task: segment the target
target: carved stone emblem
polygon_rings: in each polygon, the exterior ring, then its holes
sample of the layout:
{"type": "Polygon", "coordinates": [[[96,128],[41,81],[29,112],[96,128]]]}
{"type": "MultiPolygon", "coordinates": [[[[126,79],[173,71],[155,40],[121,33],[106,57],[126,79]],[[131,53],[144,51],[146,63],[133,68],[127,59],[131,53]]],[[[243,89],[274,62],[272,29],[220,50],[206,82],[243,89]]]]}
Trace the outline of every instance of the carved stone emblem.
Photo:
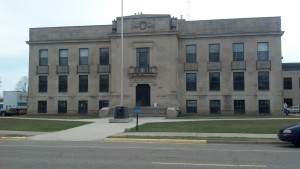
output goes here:
{"type": "Polygon", "coordinates": [[[140,25],[140,30],[145,30],[147,26],[147,22],[143,21],[141,21],[139,27],[140,25]]]}
{"type": "Polygon", "coordinates": [[[137,23],[133,23],[132,25],[132,29],[141,29],[139,30],[153,29],[154,27],[154,23],[143,21],[141,21],[137,23]]]}

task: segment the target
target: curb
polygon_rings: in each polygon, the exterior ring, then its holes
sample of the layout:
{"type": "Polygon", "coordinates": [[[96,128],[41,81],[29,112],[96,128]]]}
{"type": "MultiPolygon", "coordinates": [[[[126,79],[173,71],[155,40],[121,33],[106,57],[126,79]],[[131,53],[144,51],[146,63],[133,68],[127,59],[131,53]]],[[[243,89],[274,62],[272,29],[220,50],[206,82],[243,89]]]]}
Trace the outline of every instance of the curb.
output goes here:
{"type": "Polygon", "coordinates": [[[28,137],[0,137],[0,140],[3,140],[1,139],[6,140],[24,140],[28,137]]]}
{"type": "Polygon", "coordinates": [[[188,143],[203,144],[207,144],[207,140],[194,140],[178,139],[139,139],[123,138],[105,138],[104,141],[108,141],[123,142],[150,142],[167,143],[188,143]]]}

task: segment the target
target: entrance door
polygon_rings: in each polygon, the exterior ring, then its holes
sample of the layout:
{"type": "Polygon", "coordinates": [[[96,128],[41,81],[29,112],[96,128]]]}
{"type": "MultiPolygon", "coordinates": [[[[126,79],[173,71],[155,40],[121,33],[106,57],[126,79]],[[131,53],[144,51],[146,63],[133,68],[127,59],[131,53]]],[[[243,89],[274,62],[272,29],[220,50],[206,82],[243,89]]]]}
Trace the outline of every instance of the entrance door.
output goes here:
{"type": "Polygon", "coordinates": [[[149,84],[138,84],[136,87],[136,105],[143,106],[150,106],[150,88],[149,84]]]}

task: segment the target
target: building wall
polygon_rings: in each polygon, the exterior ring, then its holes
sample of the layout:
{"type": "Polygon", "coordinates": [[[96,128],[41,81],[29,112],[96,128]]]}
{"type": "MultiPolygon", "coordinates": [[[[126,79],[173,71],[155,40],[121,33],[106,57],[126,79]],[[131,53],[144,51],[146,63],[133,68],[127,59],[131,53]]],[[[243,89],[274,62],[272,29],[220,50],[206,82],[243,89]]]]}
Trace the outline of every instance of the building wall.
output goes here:
{"type": "Polygon", "coordinates": [[[293,70],[283,71],[283,78],[291,78],[292,80],[292,84],[291,89],[283,89],[283,100],[286,99],[292,99],[292,103],[288,106],[296,105],[300,105],[300,75],[300,71],[299,69],[297,70],[293,70]]]}
{"type": "MultiPolygon", "coordinates": [[[[232,114],[234,109],[233,100],[245,100],[245,114],[258,114],[258,100],[270,100],[270,112],[275,115],[281,111],[282,96],[281,59],[281,38],[280,17],[232,19],[203,21],[189,21],[173,19],[168,15],[136,15],[124,17],[124,67],[123,71],[124,79],[124,105],[133,108],[137,100],[136,89],[139,84],[148,84],[150,88],[150,106],[167,107],[178,107],[182,113],[186,113],[186,100],[197,100],[197,114],[210,114],[209,107],[209,100],[220,100],[221,106],[220,114],[232,114]],[[149,65],[157,70],[151,74],[135,74],[131,71],[136,67],[137,58],[136,48],[149,48],[149,65]],[[197,62],[193,69],[187,68],[186,61],[186,45],[195,44],[197,48],[197,62]],[[232,43],[244,43],[244,61],[236,64],[232,60],[232,43]],[[269,46],[269,61],[257,61],[257,42],[267,42],[269,46]],[[245,89],[241,91],[233,91],[233,72],[244,72],[245,80],[245,89]],[[265,91],[258,90],[258,71],[269,71],[269,90],[265,91]],[[220,72],[221,81],[219,91],[209,91],[209,72],[220,72]],[[209,62],[209,44],[220,44],[220,62],[215,63],[209,62]],[[186,91],[186,73],[197,73],[197,90],[192,92],[186,91]]],[[[29,68],[29,99],[28,112],[37,113],[38,101],[47,101],[47,113],[57,114],[57,101],[66,100],[68,104],[68,113],[78,114],[78,100],[88,100],[88,113],[96,113],[99,108],[99,100],[108,100],[110,108],[120,104],[121,83],[120,79],[121,73],[121,61],[120,18],[116,18],[111,25],[95,26],[69,27],[41,28],[31,28],[29,44],[30,50],[29,55],[30,59],[29,68]],[[58,76],[62,73],[57,73],[59,49],[69,49],[69,57],[68,88],[68,92],[62,93],[58,92],[58,76]],[[109,74],[109,92],[103,93],[99,91],[99,75],[104,73],[98,72],[99,62],[99,48],[109,47],[110,71],[103,74],[109,74]],[[89,48],[89,71],[85,73],[78,73],[77,68],[79,61],[79,48],[89,48]],[[48,49],[48,65],[49,71],[43,72],[38,72],[39,66],[39,49],[48,49]],[[38,92],[38,76],[48,76],[48,90],[45,94],[38,92]],[[89,87],[88,92],[83,93],[79,92],[79,75],[88,75],[89,87]]]]}

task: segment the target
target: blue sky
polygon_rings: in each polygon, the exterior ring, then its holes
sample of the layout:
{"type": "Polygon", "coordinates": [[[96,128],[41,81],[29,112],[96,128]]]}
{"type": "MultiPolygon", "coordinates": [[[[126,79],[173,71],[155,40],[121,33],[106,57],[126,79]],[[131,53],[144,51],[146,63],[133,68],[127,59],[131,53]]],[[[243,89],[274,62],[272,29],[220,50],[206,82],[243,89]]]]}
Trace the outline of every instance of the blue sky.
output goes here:
{"type": "MultiPolygon", "coordinates": [[[[0,78],[2,82],[0,89],[0,93],[5,90],[14,90],[16,83],[23,76],[28,76],[28,70],[29,46],[24,42],[29,40],[29,28],[42,27],[70,26],[89,25],[102,25],[111,24],[112,20],[121,15],[121,0],[25,0],[0,0],[0,73],[0,78]]],[[[186,20],[189,13],[190,20],[203,20],[216,19],[237,18],[258,17],[281,16],[282,22],[282,30],[286,32],[282,37],[282,48],[283,62],[300,62],[300,50],[298,46],[300,37],[298,11],[297,1],[265,0],[253,0],[249,1],[233,0],[221,0],[209,1],[189,0],[189,6],[186,0],[123,0],[124,6],[124,15],[132,15],[139,12],[146,14],[169,14],[172,16],[180,18],[181,14],[186,20]]]]}

